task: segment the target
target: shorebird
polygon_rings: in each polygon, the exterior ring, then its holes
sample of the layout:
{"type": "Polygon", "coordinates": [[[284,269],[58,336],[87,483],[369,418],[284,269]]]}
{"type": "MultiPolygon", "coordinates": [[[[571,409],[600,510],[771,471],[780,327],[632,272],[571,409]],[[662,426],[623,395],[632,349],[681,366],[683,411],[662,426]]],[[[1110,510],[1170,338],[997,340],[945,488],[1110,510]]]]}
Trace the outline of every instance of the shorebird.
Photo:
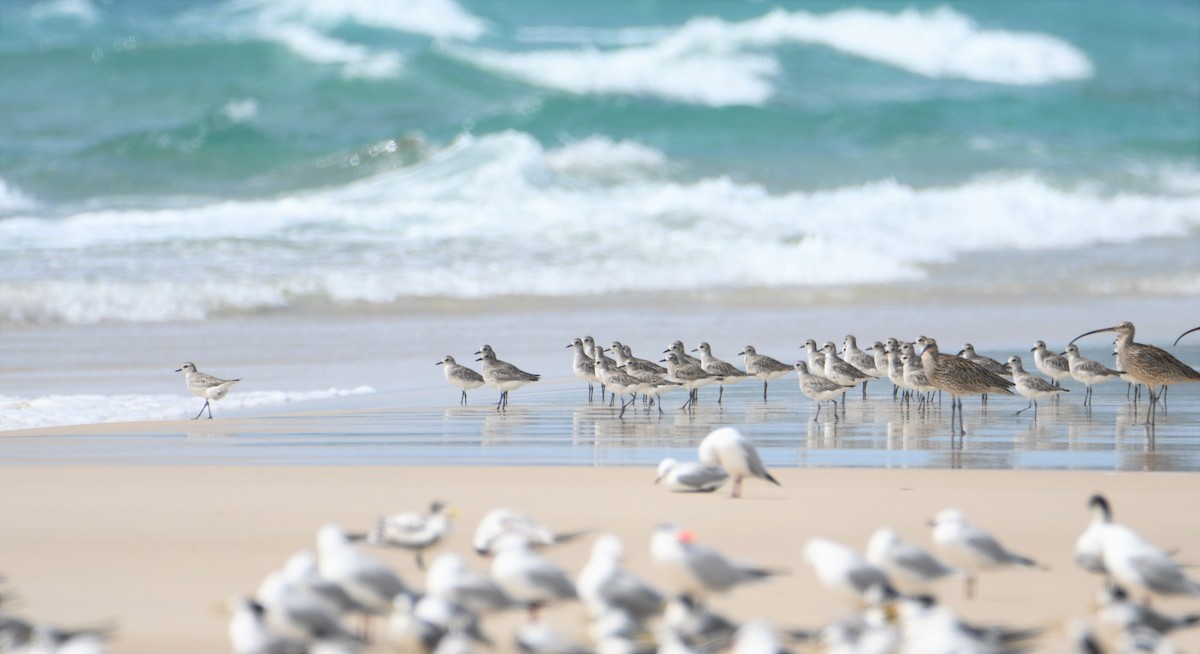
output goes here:
{"type": "Polygon", "coordinates": [[[965,595],[969,600],[974,597],[978,572],[999,569],[1013,564],[1046,569],[1031,559],[1008,550],[988,532],[968,522],[958,509],[942,509],[930,523],[934,527],[933,540],[967,573],[965,577],[965,595]]]}
{"type": "Polygon", "coordinates": [[[668,346],[664,353],[675,353],[681,363],[701,366],[701,359],[690,355],[686,351],[682,341],[676,340],[668,346]]]}
{"type": "Polygon", "coordinates": [[[667,363],[667,367],[670,377],[689,391],[689,397],[681,409],[693,407],[697,399],[697,390],[706,385],[719,381],[721,378],[708,374],[699,365],[682,363],[675,352],[668,351],[663,362],[667,363]]]}
{"type": "MultiPolygon", "coordinates": [[[[582,339],[584,352],[588,359],[594,362],[594,361],[597,356],[597,350],[600,349],[600,356],[604,356],[602,352],[602,348],[597,348],[595,340],[592,336],[586,336],[582,339]]],[[[602,396],[602,401],[606,400],[606,390],[603,384],[601,384],[602,396]]],[[[615,365],[615,362],[610,359],[610,363],[615,365]]]]}
{"type": "Polygon", "coordinates": [[[962,401],[961,397],[965,395],[977,395],[994,392],[1012,395],[1010,388],[1015,384],[960,357],[940,354],[936,340],[932,338],[922,336],[918,341],[924,346],[921,356],[923,368],[931,385],[950,394],[952,398],[952,411],[951,424],[953,433],[955,408],[958,415],[959,433],[964,434],[962,401]]]}
{"type": "Polygon", "coordinates": [[[1086,386],[1084,405],[1090,406],[1093,386],[1121,376],[1121,372],[1107,367],[1097,361],[1084,358],[1079,353],[1078,345],[1071,343],[1064,353],[1069,363],[1069,368],[1072,378],[1086,386]]]}
{"type": "Polygon", "coordinates": [[[928,376],[924,369],[920,367],[918,362],[914,355],[904,354],[900,356],[903,373],[903,377],[905,388],[921,394],[920,399],[923,402],[925,398],[924,394],[935,392],[939,389],[930,383],[928,376]]]}
{"type": "Polygon", "coordinates": [[[823,377],[811,374],[806,363],[799,360],[795,365],[799,380],[800,389],[803,394],[816,402],[818,408],[813,417],[813,421],[817,421],[821,408],[821,402],[830,401],[834,406],[835,421],[837,418],[837,403],[836,398],[845,393],[847,387],[823,377]]]}
{"type": "MultiPolygon", "coordinates": [[[[831,342],[826,342],[822,349],[824,356],[824,366],[823,373],[826,378],[848,387],[869,381],[872,377],[863,372],[838,356],[835,345],[831,342]]],[[[845,407],[845,398],[843,394],[843,410],[845,407]]]]}
{"type": "Polygon", "coordinates": [[[396,513],[379,518],[374,528],[368,535],[366,541],[372,545],[394,547],[413,551],[418,569],[425,570],[423,552],[438,545],[451,533],[453,524],[452,520],[457,514],[457,507],[448,507],[441,502],[436,501],[431,503],[428,513],[414,512],[396,513]]]}
{"type": "Polygon", "coordinates": [[[667,369],[651,361],[633,356],[631,347],[627,345],[620,345],[619,349],[615,346],[619,345],[614,342],[613,353],[618,366],[633,374],[640,371],[645,372],[654,373],[661,376],[667,374],[667,369]]]}
{"type": "Polygon", "coordinates": [[[1116,332],[1118,336],[1116,343],[1116,349],[1122,369],[1135,379],[1147,386],[1150,399],[1150,406],[1146,424],[1154,424],[1155,405],[1167,386],[1177,383],[1200,381],[1200,373],[1160,348],[1150,345],[1134,342],[1135,328],[1131,322],[1125,321],[1111,327],[1093,330],[1080,335],[1071,340],[1070,344],[1088,335],[1104,332],[1116,332]],[[1156,394],[1153,389],[1163,385],[1163,390],[1156,394]]]}
{"type": "Polygon", "coordinates": [[[630,399],[627,403],[624,398],[620,398],[622,403],[619,417],[623,417],[626,407],[636,401],[637,392],[644,382],[626,372],[612,369],[606,359],[602,356],[597,356],[595,363],[596,373],[602,383],[608,388],[611,395],[614,399],[627,393],[632,394],[630,399]]]}
{"type": "Polygon", "coordinates": [[[680,462],[672,458],[665,458],[659,463],[655,484],[661,483],[674,492],[713,492],[721,487],[730,476],[722,467],[712,466],[697,462],[680,462]]]}
{"type": "Polygon", "coordinates": [[[741,584],[766,579],[781,572],[733,561],[715,550],[695,543],[694,534],[690,531],[671,524],[662,524],[655,528],[651,538],[650,553],[655,562],[667,570],[678,593],[698,600],[710,592],[725,592],[741,584]]]}
{"type": "Polygon", "coordinates": [[[924,549],[914,544],[903,541],[895,531],[886,527],[880,527],[874,532],[869,540],[866,553],[866,560],[883,570],[894,583],[903,591],[925,592],[931,584],[948,576],[962,574],[959,570],[945,564],[924,549]]]}
{"type": "Polygon", "coordinates": [[[1059,386],[1055,385],[1024,370],[1022,361],[1019,356],[1013,355],[1008,360],[1016,390],[1019,394],[1031,401],[1027,407],[1016,412],[1015,416],[1032,407],[1035,411],[1035,420],[1037,415],[1037,400],[1051,398],[1070,390],[1059,386]]]}
{"type": "Polygon", "coordinates": [[[810,373],[819,376],[824,376],[825,358],[813,339],[807,339],[802,347],[806,352],[808,368],[810,373]]]}
{"type": "Polygon", "coordinates": [[[747,345],[740,354],[744,359],[745,371],[763,381],[763,400],[767,402],[767,390],[769,381],[786,376],[793,368],[767,355],[759,355],[753,346],[747,345]]]}
{"type": "Polygon", "coordinates": [[[734,499],[739,497],[743,478],[752,477],[762,479],[778,486],[781,484],[767,471],[755,447],[737,430],[731,427],[723,427],[712,431],[703,440],[698,449],[698,458],[704,465],[721,467],[734,479],[731,495],[734,499]]]}
{"type": "Polygon", "coordinates": [[[540,375],[524,372],[512,364],[497,359],[495,353],[489,345],[485,344],[476,354],[481,356],[476,360],[482,362],[482,377],[486,383],[502,393],[496,406],[498,411],[506,408],[508,401],[508,393],[523,386],[540,380],[540,375]]]}
{"type": "Polygon", "coordinates": [[[957,355],[980,366],[998,375],[1007,375],[1011,373],[1007,365],[989,357],[977,354],[974,347],[971,343],[966,343],[957,355]]]}
{"type": "MultiPolygon", "coordinates": [[[[894,387],[893,400],[895,401],[897,397],[897,391],[902,391],[901,399],[908,398],[908,387],[904,377],[903,363],[900,359],[901,355],[897,349],[888,348],[885,353],[886,361],[886,368],[889,380],[893,383],[894,387]]],[[[914,363],[919,363],[919,359],[914,363]]]]}
{"type": "Polygon", "coordinates": [[[1071,378],[1069,364],[1066,358],[1051,352],[1047,347],[1044,341],[1038,340],[1032,349],[1035,365],[1042,373],[1051,378],[1055,385],[1061,385],[1061,380],[1071,378]]]}
{"type": "Polygon", "coordinates": [[[566,346],[569,349],[574,348],[572,364],[572,370],[577,377],[587,383],[588,387],[589,402],[592,402],[594,398],[594,385],[600,381],[595,371],[595,362],[593,357],[588,356],[584,348],[583,340],[579,338],[575,338],[572,343],[566,346]]]}
{"type": "Polygon", "coordinates": [[[467,390],[472,390],[484,385],[484,379],[479,373],[465,366],[458,364],[452,355],[447,355],[435,365],[442,365],[445,378],[453,385],[459,388],[461,392],[460,406],[468,403],[467,390]]]}
{"type": "Polygon", "coordinates": [[[174,372],[184,372],[187,389],[192,395],[204,398],[205,402],[200,411],[192,420],[198,419],[208,408],[208,418],[212,419],[210,402],[219,400],[225,397],[231,387],[242,379],[224,380],[198,371],[193,363],[187,362],[174,372]]]}
{"type": "Polygon", "coordinates": [[[739,383],[752,375],[739,369],[731,364],[712,356],[710,345],[706,342],[701,342],[695,350],[701,352],[700,365],[705,372],[721,378],[719,382],[719,390],[718,404],[722,404],[724,385],[739,383]]]}
{"type": "MultiPolygon", "coordinates": [[[[843,360],[849,363],[872,379],[878,379],[885,373],[876,366],[877,360],[873,354],[859,349],[856,342],[856,338],[852,335],[847,335],[844,340],[842,355],[843,360]]],[[[863,399],[866,399],[866,391],[869,380],[864,380],[862,388],[863,399]]]]}

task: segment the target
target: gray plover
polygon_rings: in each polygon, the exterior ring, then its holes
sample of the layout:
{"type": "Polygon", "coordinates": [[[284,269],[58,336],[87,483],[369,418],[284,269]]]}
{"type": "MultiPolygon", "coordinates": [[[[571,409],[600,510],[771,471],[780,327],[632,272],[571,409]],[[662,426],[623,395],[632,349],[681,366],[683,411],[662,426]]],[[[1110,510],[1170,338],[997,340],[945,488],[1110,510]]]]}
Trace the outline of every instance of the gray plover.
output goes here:
{"type": "Polygon", "coordinates": [[[1051,398],[1070,390],[1059,386],[1055,385],[1025,370],[1020,356],[1013,355],[1008,360],[1008,364],[1011,371],[1015,390],[1030,401],[1028,406],[1016,412],[1016,416],[1032,407],[1035,411],[1034,415],[1036,419],[1038,409],[1036,400],[1051,398]]]}
{"type": "Polygon", "coordinates": [[[1056,354],[1048,349],[1044,341],[1038,340],[1032,349],[1035,365],[1042,373],[1051,378],[1055,385],[1061,385],[1061,381],[1071,377],[1069,366],[1069,362],[1066,358],[1056,354]]]}
{"type": "Polygon", "coordinates": [[[817,376],[824,377],[825,357],[821,352],[814,339],[807,339],[802,347],[806,351],[807,365],[810,373],[817,376]]]}
{"type": "Polygon", "coordinates": [[[767,402],[767,391],[769,381],[783,377],[792,371],[792,367],[768,356],[758,354],[753,346],[747,345],[740,354],[744,359],[744,363],[747,373],[751,374],[763,381],[763,400],[767,402]]]}
{"type": "Polygon", "coordinates": [[[603,384],[607,387],[613,398],[626,393],[632,394],[628,402],[621,396],[621,403],[620,417],[623,417],[626,407],[636,401],[637,393],[643,382],[637,378],[623,371],[613,369],[605,358],[598,355],[595,362],[595,367],[597,375],[603,384]]]}
{"type": "Polygon", "coordinates": [[[965,343],[962,350],[959,351],[958,356],[974,363],[998,375],[1005,376],[1011,374],[1011,371],[1007,365],[989,357],[978,354],[971,343],[965,343]]]}
{"type": "Polygon", "coordinates": [[[711,348],[707,342],[701,342],[695,350],[701,353],[701,368],[710,374],[720,377],[718,404],[722,404],[724,385],[737,383],[749,378],[750,374],[737,368],[728,362],[718,359],[712,355],[711,348]]]}
{"type": "MultiPolygon", "coordinates": [[[[835,346],[832,342],[826,342],[822,349],[824,357],[824,366],[823,373],[826,378],[848,387],[869,381],[873,378],[849,363],[841,359],[837,354],[835,346]]],[[[845,408],[845,398],[843,394],[843,411],[845,408]]]]}
{"type": "Polygon", "coordinates": [[[668,351],[663,361],[667,366],[671,379],[679,383],[689,391],[689,398],[680,409],[686,409],[695,405],[698,389],[706,385],[716,382],[720,379],[704,371],[699,365],[681,363],[676,353],[668,351]]]}
{"type": "MultiPolygon", "coordinates": [[[[844,340],[841,356],[843,360],[849,363],[872,379],[879,379],[885,373],[876,367],[876,358],[872,353],[859,349],[854,335],[847,335],[844,340]]],[[[862,397],[866,399],[868,380],[862,384],[862,397]]]]}
{"type": "Polygon", "coordinates": [[[965,434],[963,422],[962,396],[995,393],[1014,395],[1010,389],[1014,383],[960,357],[941,354],[935,339],[923,336],[917,341],[924,346],[921,355],[922,364],[930,384],[952,395],[952,409],[951,424],[953,433],[956,410],[958,418],[958,433],[965,434]]]}
{"type": "Polygon", "coordinates": [[[693,356],[687,353],[682,341],[676,340],[670,344],[664,352],[664,354],[669,353],[674,353],[678,358],[680,363],[701,366],[701,359],[693,356]]]}
{"type": "Polygon", "coordinates": [[[205,402],[200,411],[192,420],[198,419],[208,409],[208,418],[212,419],[210,402],[219,400],[226,396],[230,388],[242,379],[224,380],[198,371],[193,363],[187,362],[174,372],[184,372],[187,389],[192,395],[204,398],[205,402]]]}
{"type": "Polygon", "coordinates": [[[1063,354],[1067,358],[1071,375],[1075,380],[1085,385],[1086,389],[1084,400],[1084,405],[1089,406],[1091,402],[1093,386],[1122,376],[1122,372],[1111,369],[1096,361],[1085,358],[1079,353],[1078,345],[1070,344],[1063,354]]]}
{"type": "Polygon", "coordinates": [[[487,384],[500,391],[501,395],[496,406],[497,410],[502,410],[507,407],[509,391],[518,389],[526,385],[540,380],[540,375],[526,372],[507,362],[499,360],[490,345],[485,344],[475,353],[481,357],[477,361],[481,362],[481,375],[487,384]]]}
{"type": "Polygon", "coordinates": [[[834,404],[835,421],[838,419],[836,398],[843,394],[847,387],[826,378],[811,374],[806,363],[800,360],[794,366],[798,374],[800,389],[803,394],[816,402],[817,410],[813,416],[813,421],[817,421],[821,408],[821,402],[828,401],[834,404]]]}
{"type": "Polygon", "coordinates": [[[476,371],[460,364],[450,355],[446,355],[442,360],[434,365],[442,365],[444,375],[447,381],[461,390],[460,406],[468,404],[467,390],[472,390],[484,385],[484,378],[476,371]]]}
{"type": "Polygon", "coordinates": [[[595,360],[586,353],[582,338],[575,338],[566,348],[573,349],[572,369],[576,377],[586,382],[588,386],[588,401],[592,402],[594,398],[594,384],[598,383],[599,379],[595,371],[595,360]]]}
{"type": "Polygon", "coordinates": [[[1157,396],[1153,389],[1159,386],[1167,386],[1177,383],[1200,381],[1200,373],[1160,348],[1151,345],[1134,342],[1135,328],[1131,322],[1125,321],[1114,326],[1090,331],[1073,338],[1071,344],[1085,336],[1102,332],[1114,332],[1118,334],[1116,349],[1122,369],[1135,379],[1147,386],[1150,399],[1150,408],[1146,423],[1153,424],[1155,417],[1155,406],[1162,391],[1157,396]]]}

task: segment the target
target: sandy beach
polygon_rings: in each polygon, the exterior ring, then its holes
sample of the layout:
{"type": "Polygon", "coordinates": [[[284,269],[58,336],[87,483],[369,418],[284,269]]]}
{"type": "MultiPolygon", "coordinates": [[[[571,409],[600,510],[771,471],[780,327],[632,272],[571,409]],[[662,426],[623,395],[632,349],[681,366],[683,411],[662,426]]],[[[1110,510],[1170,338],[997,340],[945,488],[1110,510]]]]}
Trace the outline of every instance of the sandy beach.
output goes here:
{"type": "MultiPolygon", "coordinates": [[[[1165,548],[1178,548],[1181,561],[1196,562],[1200,522],[1178,510],[1200,500],[1195,475],[1137,473],[905,470],[778,470],[781,488],[749,481],[742,501],[719,495],[673,495],[652,484],[653,472],[645,468],[223,466],[6,466],[0,476],[0,540],[4,574],[20,595],[19,615],[71,625],[117,623],[113,652],[225,652],[227,620],[216,608],[231,594],[252,592],[264,576],[297,550],[313,548],[316,529],[330,521],[361,530],[381,514],[420,508],[436,497],[461,508],[449,549],[464,553],[477,569],[487,564],[469,552],[470,536],[483,513],[500,504],[520,509],[560,529],[593,528],[618,534],[628,544],[628,567],[655,581],[659,576],[646,551],[651,528],[666,520],[689,526],[700,540],[742,560],[789,569],[791,575],[716,599],[713,606],[737,620],[766,616],[781,625],[812,628],[849,609],[819,586],[800,556],[804,540],[819,534],[862,549],[876,526],[891,525],[907,538],[931,546],[927,520],[939,509],[955,505],[1017,550],[1046,563],[1051,572],[1019,570],[984,576],[977,601],[964,601],[956,580],[947,581],[938,594],[973,621],[1051,628],[1039,651],[1062,651],[1061,627],[1069,618],[1086,616],[1098,582],[1071,564],[1072,543],[1087,523],[1086,497],[1099,490],[1112,500],[1116,516],[1165,548]]],[[[584,564],[590,547],[586,541],[557,547],[548,555],[574,574],[584,564]]],[[[582,631],[582,610],[576,605],[551,610],[550,619],[566,630],[582,631]]],[[[378,552],[412,583],[422,585],[412,557],[402,552],[378,552]]],[[[501,651],[510,651],[514,615],[485,625],[501,651]]],[[[1176,637],[1184,652],[1200,648],[1200,635],[1194,630],[1176,637]]],[[[1160,608],[1196,611],[1195,601],[1165,601],[1160,608]]]]}

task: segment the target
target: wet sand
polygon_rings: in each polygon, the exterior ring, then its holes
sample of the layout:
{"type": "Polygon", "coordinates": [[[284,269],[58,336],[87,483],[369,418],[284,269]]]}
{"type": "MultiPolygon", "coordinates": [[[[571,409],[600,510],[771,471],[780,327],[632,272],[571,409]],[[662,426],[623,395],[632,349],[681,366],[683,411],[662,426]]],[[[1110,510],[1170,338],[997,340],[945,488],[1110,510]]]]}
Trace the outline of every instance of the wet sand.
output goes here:
{"type": "MultiPolygon", "coordinates": [[[[70,625],[114,621],[120,626],[113,652],[225,652],[227,618],[214,609],[233,593],[251,593],[265,575],[298,549],[313,549],[316,529],[333,521],[351,529],[366,529],[379,514],[420,508],[436,497],[462,509],[449,548],[466,554],[476,568],[487,565],[469,552],[470,535],[482,514],[498,504],[518,508],[562,529],[591,528],[616,532],[628,544],[629,567],[653,580],[659,579],[646,551],[651,528],[667,519],[692,528],[700,540],[743,560],[790,569],[789,576],[716,599],[714,606],[737,620],[763,616],[788,626],[813,627],[848,610],[841,601],[820,588],[800,556],[806,538],[820,534],[862,549],[873,528],[890,524],[908,538],[930,546],[927,521],[938,509],[956,505],[1014,549],[1046,563],[1052,571],[1017,570],[984,576],[977,601],[966,602],[952,579],[938,593],[973,621],[1048,626],[1053,630],[1039,651],[1062,651],[1059,629],[1067,618],[1086,615],[1099,580],[1080,571],[1070,562],[1074,540],[1087,524],[1086,500],[1093,491],[1106,493],[1118,518],[1191,564],[1200,560],[1200,524],[1191,510],[1200,499],[1196,475],[1054,471],[850,470],[777,470],[782,488],[748,481],[744,498],[670,494],[652,484],[653,471],[646,468],[513,467],[38,466],[8,465],[0,473],[0,571],[20,593],[19,615],[70,625]]],[[[589,553],[587,541],[553,549],[549,556],[574,573],[589,553]]],[[[409,554],[383,551],[380,555],[417,586],[422,581],[409,554]]],[[[583,625],[579,606],[564,606],[549,613],[554,623],[578,633],[583,625]]],[[[485,625],[504,651],[511,651],[512,616],[485,625]]],[[[1186,652],[1200,648],[1200,633],[1194,630],[1175,639],[1186,652]]],[[[1197,611],[1194,600],[1160,602],[1162,609],[1197,611]]]]}

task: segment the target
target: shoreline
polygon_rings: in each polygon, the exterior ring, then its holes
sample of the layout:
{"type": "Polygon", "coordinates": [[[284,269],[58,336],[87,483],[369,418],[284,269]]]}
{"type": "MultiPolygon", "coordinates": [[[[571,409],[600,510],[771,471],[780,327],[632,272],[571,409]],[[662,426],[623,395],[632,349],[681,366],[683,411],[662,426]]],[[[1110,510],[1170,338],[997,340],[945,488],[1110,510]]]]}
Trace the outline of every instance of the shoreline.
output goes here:
{"type": "MultiPolygon", "coordinates": [[[[970,621],[1050,628],[1037,651],[1061,651],[1063,623],[1086,614],[1100,580],[1076,568],[1071,561],[1074,540],[1087,524],[1086,498],[1103,491],[1113,503],[1115,517],[1188,562],[1200,555],[1200,521],[1182,519],[1174,509],[1200,500],[1195,475],[1043,471],[856,470],[772,470],[783,486],[747,481],[742,501],[727,498],[728,486],[712,495],[671,494],[653,484],[652,468],[235,466],[10,466],[0,476],[0,494],[20,500],[0,504],[6,578],[21,597],[18,615],[67,625],[112,620],[119,625],[112,652],[172,651],[181,653],[227,651],[227,618],[212,609],[232,593],[252,593],[263,577],[298,549],[312,549],[317,528],[332,521],[352,530],[366,528],[381,514],[418,509],[437,498],[461,509],[448,549],[462,553],[473,568],[486,570],[486,563],[469,551],[470,536],[483,513],[495,506],[511,506],[562,530],[589,528],[617,533],[626,543],[629,567],[654,583],[662,583],[646,549],[652,526],[669,520],[692,528],[699,540],[744,561],[788,569],[790,574],[774,582],[746,587],[713,600],[714,608],[738,620],[764,616],[782,626],[813,628],[850,608],[819,586],[800,556],[804,540],[820,534],[862,550],[873,529],[889,524],[910,540],[931,548],[927,520],[939,509],[955,505],[1014,549],[1048,564],[1050,572],[1019,570],[984,575],[978,600],[965,601],[956,580],[938,586],[938,595],[970,621]]],[[[553,547],[547,554],[574,576],[588,557],[589,543],[553,547]]],[[[419,587],[422,580],[409,553],[371,550],[419,587]]],[[[510,651],[513,615],[484,624],[501,651],[510,651]]],[[[575,632],[581,627],[579,606],[562,606],[548,614],[555,625],[575,632]]],[[[1193,628],[1174,637],[1185,652],[1200,646],[1200,635],[1193,628]]],[[[1166,611],[1196,610],[1195,600],[1167,600],[1155,604],[1166,611]]]]}

